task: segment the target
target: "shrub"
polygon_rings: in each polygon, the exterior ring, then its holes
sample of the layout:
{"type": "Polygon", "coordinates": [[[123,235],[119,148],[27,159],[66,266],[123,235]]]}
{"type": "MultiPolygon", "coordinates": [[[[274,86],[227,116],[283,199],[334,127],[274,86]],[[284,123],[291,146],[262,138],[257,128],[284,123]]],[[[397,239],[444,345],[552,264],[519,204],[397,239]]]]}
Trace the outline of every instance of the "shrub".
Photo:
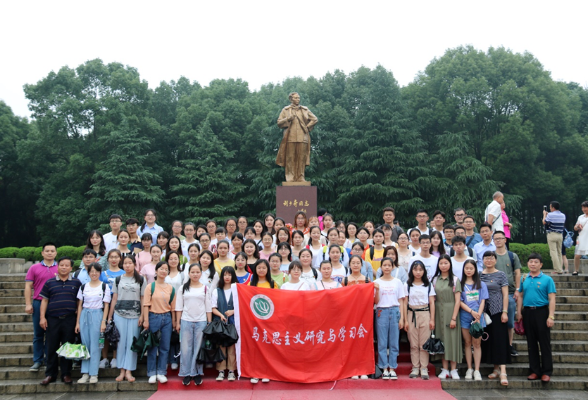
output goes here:
{"type": "Polygon", "coordinates": [[[527,246],[522,244],[516,243],[511,243],[509,247],[510,247],[510,251],[511,251],[517,254],[520,260],[522,266],[527,264],[527,260],[528,256],[530,253],[530,251],[527,246]]]}
{"type": "Polygon", "coordinates": [[[36,249],[35,247],[23,247],[18,250],[18,251],[16,255],[16,258],[21,258],[25,260],[26,261],[34,261],[34,253],[36,249]]]}
{"type": "Polygon", "coordinates": [[[37,261],[41,261],[43,257],[42,256],[42,247],[37,247],[34,252],[33,255],[33,262],[37,261]]]}
{"type": "Polygon", "coordinates": [[[16,258],[16,255],[19,249],[20,248],[14,247],[8,247],[4,248],[0,248],[0,258],[16,258]]]}
{"type": "MultiPolygon", "coordinates": [[[[534,243],[527,245],[530,253],[534,252],[538,253],[542,256],[543,262],[543,269],[552,269],[553,267],[552,261],[550,256],[549,249],[547,243],[534,243]]],[[[525,263],[526,265],[526,258],[525,263]]]]}
{"type": "Polygon", "coordinates": [[[566,255],[568,259],[573,259],[575,254],[575,246],[569,247],[571,248],[566,249],[566,255]]]}
{"type": "Polygon", "coordinates": [[[62,246],[58,248],[57,249],[57,259],[61,258],[62,257],[68,257],[74,259],[72,260],[77,260],[81,259],[81,251],[78,257],[77,250],[77,248],[73,246],[62,246]]]}

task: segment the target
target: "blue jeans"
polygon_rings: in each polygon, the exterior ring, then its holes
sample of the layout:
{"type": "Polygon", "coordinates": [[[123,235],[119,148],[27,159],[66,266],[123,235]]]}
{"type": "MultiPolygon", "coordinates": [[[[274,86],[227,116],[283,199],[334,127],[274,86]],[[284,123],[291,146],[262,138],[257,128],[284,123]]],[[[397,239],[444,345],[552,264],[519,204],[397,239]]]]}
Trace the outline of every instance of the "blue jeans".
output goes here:
{"type": "Polygon", "coordinates": [[[181,349],[180,368],[178,376],[182,377],[189,376],[203,375],[203,365],[195,363],[201,346],[203,335],[203,331],[208,323],[204,322],[192,322],[181,320],[181,349]]]}
{"type": "Polygon", "coordinates": [[[103,309],[82,309],[80,320],[80,333],[82,342],[87,348],[90,353],[90,360],[82,360],[81,367],[81,372],[84,374],[88,374],[91,376],[98,376],[99,365],[101,356],[101,350],[99,347],[99,343],[100,331],[103,314],[103,309]]]}
{"type": "Polygon", "coordinates": [[[150,377],[156,375],[167,375],[167,365],[170,346],[172,327],[172,322],[171,313],[158,314],[150,312],[149,315],[149,330],[154,333],[161,330],[161,335],[159,343],[159,347],[153,347],[149,349],[147,363],[147,375],[150,377]]]}
{"type": "Polygon", "coordinates": [[[508,299],[508,309],[507,307],[508,315],[507,329],[513,329],[514,327],[514,319],[516,311],[516,303],[514,299],[513,294],[509,294],[508,299]]]}
{"type": "Polygon", "coordinates": [[[45,340],[45,330],[40,327],[40,314],[41,300],[33,300],[32,307],[33,305],[33,326],[34,330],[33,345],[33,362],[42,364],[46,361],[45,357],[47,353],[47,346],[45,340]]]}
{"type": "Polygon", "coordinates": [[[397,359],[399,352],[399,326],[400,314],[399,307],[392,307],[388,308],[376,308],[376,327],[378,342],[378,367],[382,369],[388,368],[397,369],[397,359]]]}

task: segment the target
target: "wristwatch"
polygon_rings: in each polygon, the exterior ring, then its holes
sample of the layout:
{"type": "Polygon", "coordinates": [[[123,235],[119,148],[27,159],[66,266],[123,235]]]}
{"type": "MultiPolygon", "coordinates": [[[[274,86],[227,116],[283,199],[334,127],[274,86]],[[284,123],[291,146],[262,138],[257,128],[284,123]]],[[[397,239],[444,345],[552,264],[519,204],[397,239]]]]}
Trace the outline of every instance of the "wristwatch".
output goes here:
{"type": "Polygon", "coordinates": [[[502,313],[508,313],[508,311],[506,310],[502,310],[502,313]]]}

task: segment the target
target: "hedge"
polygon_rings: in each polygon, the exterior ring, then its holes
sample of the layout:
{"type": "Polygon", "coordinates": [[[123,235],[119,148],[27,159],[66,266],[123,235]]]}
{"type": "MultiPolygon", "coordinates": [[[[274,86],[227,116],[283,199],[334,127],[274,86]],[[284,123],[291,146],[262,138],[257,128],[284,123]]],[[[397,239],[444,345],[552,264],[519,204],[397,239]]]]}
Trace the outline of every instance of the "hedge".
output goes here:
{"type": "MultiPolygon", "coordinates": [[[[0,258],[21,258],[33,262],[42,260],[42,247],[23,247],[21,248],[11,247],[0,248],[0,258]]],[[[69,257],[75,260],[81,260],[83,251],[86,246],[73,247],[75,246],[63,246],[57,248],[57,258],[64,257],[69,257]]]]}

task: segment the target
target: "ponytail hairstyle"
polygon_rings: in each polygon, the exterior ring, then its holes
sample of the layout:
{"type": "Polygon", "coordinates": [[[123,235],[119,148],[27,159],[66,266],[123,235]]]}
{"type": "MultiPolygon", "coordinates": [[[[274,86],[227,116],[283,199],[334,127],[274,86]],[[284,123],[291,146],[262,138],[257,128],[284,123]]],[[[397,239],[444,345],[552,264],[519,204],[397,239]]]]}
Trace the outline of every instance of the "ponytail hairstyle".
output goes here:
{"type": "Polygon", "coordinates": [[[173,250],[168,253],[166,253],[165,261],[168,263],[168,270],[169,268],[171,273],[171,268],[169,265],[169,259],[172,254],[175,254],[178,258],[178,262],[177,269],[180,273],[181,272],[183,271],[182,267],[181,258],[177,251],[173,251],[173,250]]]}
{"type": "Polygon", "coordinates": [[[361,266],[363,269],[363,262],[364,260],[358,255],[351,255],[351,256],[349,260],[349,265],[350,265],[352,260],[355,258],[359,259],[360,261],[361,266]]]}
{"type": "Polygon", "coordinates": [[[433,231],[430,236],[431,242],[431,248],[429,252],[431,255],[433,250],[432,238],[435,237],[439,237],[440,241],[440,243],[437,250],[440,254],[440,256],[446,254],[442,233],[438,231],[433,231]]]}
{"type": "Polygon", "coordinates": [[[289,243],[283,242],[282,242],[278,244],[276,252],[279,253],[279,250],[283,248],[284,248],[288,249],[289,253],[287,259],[288,261],[292,261],[292,249],[289,243]]]}
{"type": "Polygon", "coordinates": [[[218,288],[223,289],[224,287],[224,276],[227,272],[231,274],[231,283],[238,283],[238,281],[235,270],[233,267],[229,266],[224,266],[226,267],[223,267],[220,273],[218,284],[218,288]]]}
{"type": "MultiPolygon", "coordinates": [[[[329,259],[331,259],[330,255],[330,251],[335,248],[335,249],[339,250],[339,251],[341,254],[339,261],[341,264],[342,262],[343,255],[341,250],[341,246],[340,246],[336,244],[330,244],[332,245],[328,246],[329,259]]],[[[337,229],[335,228],[330,228],[333,229],[337,229]]]]}
{"type": "Polygon", "coordinates": [[[292,246],[294,246],[293,241],[294,236],[297,235],[301,237],[302,239],[302,246],[304,246],[304,233],[300,230],[293,230],[293,231],[291,235],[292,242],[292,246]]]}
{"type": "Polygon", "coordinates": [[[272,217],[273,220],[275,225],[275,219],[276,219],[275,215],[271,214],[272,213],[268,213],[264,215],[263,222],[264,230],[272,235],[276,233],[275,228],[273,225],[270,231],[268,228],[265,222],[268,217],[272,217]]]}
{"type": "MultiPolygon", "coordinates": [[[[263,238],[267,236],[269,236],[272,240],[272,245],[273,243],[273,235],[268,231],[263,231],[261,235],[261,239],[262,239],[260,244],[262,247],[263,243],[263,238]]],[[[271,249],[271,244],[270,247],[271,249]]]]}
{"type": "Polygon", "coordinates": [[[269,263],[267,260],[263,259],[259,259],[253,266],[251,279],[249,285],[252,286],[257,286],[259,281],[259,277],[257,273],[257,268],[260,264],[264,264],[267,268],[266,279],[269,283],[271,288],[275,288],[275,285],[273,280],[271,277],[271,272],[270,268],[269,263]]]}
{"type": "Polygon", "coordinates": [[[299,259],[303,252],[308,252],[310,254],[311,260],[310,267],[313,268],[312,266],[312,262],[313,254],[311,250],[306,248],[303,248],[299,253],[299,259]]]}
{"type": "MultiPolygon", "coordinates": [[[[183,285],[182,289],[182,293],[184,293],[188,290],[189,291],[190,289],[191,279],[187,279],[189,280],[183,285]]],[[[189,274],[192,268],[195,267],[199,268],[201,273],[202,271],[202,269],[200,265],[196,263],[192,264],[191,264],[188,269],[188,274],[189,274]]]]}
{"type": "Polygon", "coordinates": [[[263,233],[267,231],[264,222],[258,219],[259,220],[255,220],[252,226],[254,230],[255,235],[257,236],[257,234],[255,230],[255,226],[256,224],[260,224],[262,228],[262,230],[260,233],[260,238],[263,234],[263,233]]]}
{"type": "Polygon", "coordinates": [[[170,253],[169,252],[173,251],[170,247],[170,242],[174,239],[176,239],[178,241],[179,245],[178,249],[176,251],[179,255],[183,255],[182,249],[181,242],[180,238],[178,236],[172,235],[169,239],[166,246],[166,255],[170,253]]]}
{"type": "Polygon", "coordinates": [[[140,285],[141,285],[142,279],[143,279],[139,273],[136,268],[136,260],[133,254],[131,253],[130,253],[124,256],[123,256],[121,260],[121,264],[124,264],[124,260],[128,258],[132,261],[135,266],[135,268],[133,272],[134,281],[140,285]]]}
{"type": "MultiPolygon", "coordinates": [[[[308,246],[312,247],[313,244],[311,234],[313,231],[314,230],[318,229],[319,233],[321,233],[321,230],[319,226],[312,226],[309,231],[309,233],[308,246]]],[[[320,245],[320,242],[319,243],[320,245]]]]}
{"type": "Polygon", "coordinates": [[[288,237],[287,242],[290,244],[292,244],[292,235],[290,232],[290,230],[284,227],[281,228],[280,227],[276,233],[276,241],[279,242],[279,236],[280,232],[284,232],[286,233],[288,237]]]}
{"type": "MultiPolygon", "coordinates": [[[[481,284],[481,280],[477,266],[477,262],[472,259],[467,259],[463,265],[465,270],[465,268],[466,264],[470,264],[474,266],[474,274],[472,278],[474,282],[473,289],[477,289],[480,290],[482,285],[481,284]]],[[[463,271],[461,282],[465,283],[467,279],[467,277],[463,271]]]]}
{"type": "Polygon", "coordinates": [[[425,266],[423,262],[419,260],[416,260],[411,264],[408,275],[407,285],[408,287],[412,287],[414,280],[413,267],[417,266],[422,268],[424,272],[422,278],[421,277],[423,284],[424,287],[428,287],[430,283],[430,282],[427,275],[427,271],[425,266]]]}
{"type": "Polygon", "coordinates": [[[202,261],[202,257],[203,255],[207,255],[211,258],[211,262],[208,268],[209,272],[209,280],[210,278],[211,282],[215,275],[216,271],[214,263],[214,257],[212,253],[208,250],[205,250],[200,253],[200,257],[199,259],[201,265],[202,261]]]}
{"type": "MultiPolygon", "coordinates": [[[[248,239],[244,241],[242,247],[243,252],[245,252],[245,245],[249,243],[251,243],[254,245],[255,249],[253,256],[257,259],[261,258],[260,257],[259,253],[259,249],[255,240],[251,239],[248,239]]],[[[251,229],[253,229],[252,227],[251,229]]]]}
{"type": "Polygon", "coordinates": [[[106,257],[107,263],[109,267],[110,265],[110,263],[108,261],[109,256],[113,253],[117,253],[119,257],[119,263],[118,265],[119,269],[123,269],[122,264],[122,256],[121,252],[118,249],[114,248],[116,249],[111,249],[108,253],[106,257]]]}
{"type": "Polygon", "coordinates": [[[435,274],[434,274],[433,278],[436,278],[437,276],[441,276],[441,272],[439,267],[439,263],[441,260],[445,260],[449,261],[450,266],[449,268],[448,275],[449,287],[453,287],[454,276],[452,268],[452,262],[451,258],[448,254],[444,254],[439,257],[437,265],[435,274]]]}

